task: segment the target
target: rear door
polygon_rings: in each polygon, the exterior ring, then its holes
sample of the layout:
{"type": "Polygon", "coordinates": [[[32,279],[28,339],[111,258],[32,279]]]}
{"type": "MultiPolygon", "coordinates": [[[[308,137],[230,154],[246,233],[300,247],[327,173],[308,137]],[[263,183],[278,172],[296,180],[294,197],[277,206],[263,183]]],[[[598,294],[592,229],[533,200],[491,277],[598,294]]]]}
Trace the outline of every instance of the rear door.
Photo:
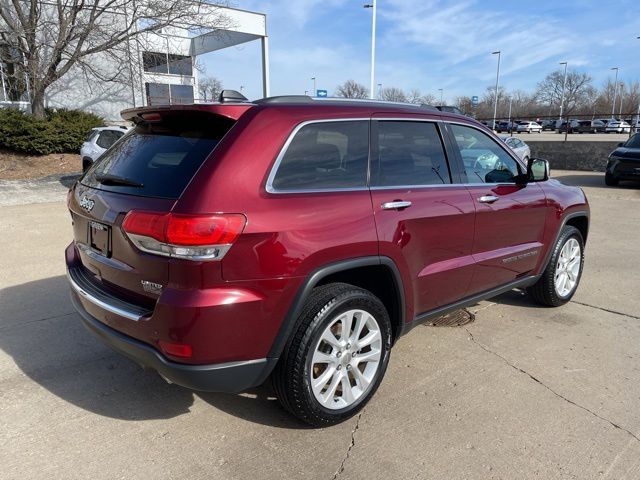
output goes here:
{"type": "Polygon", "coordinates": [[[142,252],[134,246],[121,227],[125,216],[131,209],[163,213],[169,212],[187,185],[222,137],[235,123],[229,119],[197,112],[166,112],[152,121],[139,124],[133,131],[110,148],[81,179],[75,188],[69,205],[73,221],[74,237],[83,268],[90,272],[94,281],[109,289],[117,291],[123,298],[145,304],[155,300],[168,279],[169,258],[142,252]]]}
{"type": "Polygon", "coordinates": [[[422,119],[413,117],[389,119],[375,115],[372,122],[371,193],[381,255],[393,258],[406,279],[410,279],[413,301],[407,299],[413,307],[413,314],[418,315],[463,297],[471,280],[473,269],[472,247],[474,222],[474,205],[468,190],[457,182],[453,184],[438,122],[427,118],[422,119]]]}
{"type": "Polygon", "coordinates": [[[525,169],[497,140],[479,128],[470,125],[447,124],[460,166],[461,176],[475,205],[475,233],[473,245],[473,256],[476,264],[471,284],[468,291],[469,295],[509,283],[533,270],[538,262],[541,251],[547,207],[546,199],[542,188],[536,183],[521,185],[515,183],[515,176],[524,173],[525,169]]]}

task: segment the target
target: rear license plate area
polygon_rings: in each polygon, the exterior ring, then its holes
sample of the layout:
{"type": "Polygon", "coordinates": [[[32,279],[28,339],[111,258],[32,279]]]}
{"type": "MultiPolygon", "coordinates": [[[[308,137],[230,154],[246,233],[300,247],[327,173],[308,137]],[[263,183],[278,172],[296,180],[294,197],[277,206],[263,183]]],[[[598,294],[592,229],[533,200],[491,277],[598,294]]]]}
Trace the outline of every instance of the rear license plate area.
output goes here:
{"type": "Polygon", "coordinates": [[[88,242],[91,249],[100,254],[107,257],[111,257],[111,227],[94,221],[89,221],[88,226],[88,242]]]}

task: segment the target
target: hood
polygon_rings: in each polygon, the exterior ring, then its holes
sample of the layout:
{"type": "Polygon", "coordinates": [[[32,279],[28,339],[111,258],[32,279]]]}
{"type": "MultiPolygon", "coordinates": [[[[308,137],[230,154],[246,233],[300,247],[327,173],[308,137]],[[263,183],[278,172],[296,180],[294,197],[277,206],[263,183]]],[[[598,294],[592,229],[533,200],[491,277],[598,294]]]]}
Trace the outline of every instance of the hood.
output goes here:
{"type": "Polygon", "coordinates": [[[636,159],[640,160],[640,148],[636,148],[618,147],[610,154],[610,157],[615,157],[632,159],[636,159]]]}

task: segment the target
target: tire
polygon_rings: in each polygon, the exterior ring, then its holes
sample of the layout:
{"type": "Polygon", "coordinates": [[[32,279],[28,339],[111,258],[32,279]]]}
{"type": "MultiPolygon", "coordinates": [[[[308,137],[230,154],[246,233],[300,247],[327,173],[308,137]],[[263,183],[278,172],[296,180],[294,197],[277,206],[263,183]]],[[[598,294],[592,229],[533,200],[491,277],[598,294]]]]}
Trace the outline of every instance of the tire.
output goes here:
{"type": "Polygon", "coordinates": [[[614,177],[610,173],[606,172],[605,175],[605,184],[608,186],[616,186],[619,184],[619,180],[614,177]]]}
{"type": "Polygon", "coordinates": [[[523,162],[526,164],[528,164],[529,158],[530,157],[526,156],[523,158],[523,162]]]}
{"type": "Polygon", "coordinates": [[[532,296],[535,301],[543,305],[556,307],[567,303],[572,297],[577,289],[582,275],[584,260],[584,240],[579,230],[571,226],[565,226],[553,248],[551,257],[542,275],[535,284],[527,289],[528,293],[532,296]],[[556,276],[558,268],[562,268],[565,276],[565,284],[561,283],[563,278],[559,276],[559,285],[556,284],[556,276]],[[575,246],[579,247],[579,251],[575,254],[575,246]],[[576,272],[575,266],[579,267],[576,272]]]}
{"type": "Polygon", "coordinates": [[[283,407],[302,421],[317,427],[334,425],[354,416],[363,408],[376,391],[385,373],[388,364],[392,339],[391,324],[387,310],[381,301],[369,291],[345,283],[332,283],[315,288],[304,305],[291,338],[287,344],[272,377],[275,392],[283,407]],[[358,349],[346,341],[363,340],[369,337],[374,340],[358,349]],[[342,338],[342,328],[347,320],[354,330],[347,338],[342,338]],[[312,380],[326,379],[317,383],[314,391],[312,380]],[[355,334],[357,327],[361,324],[360,335],[355,334]],[[359,360],[368,355],[369,361],[359,360]],[[333,345],[324,339],[330,339],[333,345]]]}

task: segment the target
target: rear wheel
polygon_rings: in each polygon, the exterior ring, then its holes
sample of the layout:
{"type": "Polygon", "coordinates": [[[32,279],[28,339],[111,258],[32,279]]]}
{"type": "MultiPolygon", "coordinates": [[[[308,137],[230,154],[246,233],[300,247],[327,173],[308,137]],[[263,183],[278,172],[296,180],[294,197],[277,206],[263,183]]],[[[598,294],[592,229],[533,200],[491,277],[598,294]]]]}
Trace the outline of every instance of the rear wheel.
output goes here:
{"type": "Polygon", "coordinates": [[[584,259],[584,241],[579,230],[571,226],[565,226],[562,231],[555,245],[547,267],[540,278],[528,291],[537,302],[549,306],[559,306],[568,302],[574,294],[578,286],[581,277],[584,259]]]}
{"type": "Polygon", "coordinates": [[[608,186],[616,186],[619,184],[619,180],[614,177],[610,173],[606,172],[605,175],[605,184],[608,186]]]}
{"type": "Polygon", "coordinates": [[[273,376],[274,387],[281,404],[290,412],[301,420],[315,426],[328,426],[346,420],[361,410],[378,388],[388,365],[392,336],[389,316],[382,302],[369,291],[344,283],[333,283],[316,288],[304,306],[292,338],[286,347],[273,376]]]}

